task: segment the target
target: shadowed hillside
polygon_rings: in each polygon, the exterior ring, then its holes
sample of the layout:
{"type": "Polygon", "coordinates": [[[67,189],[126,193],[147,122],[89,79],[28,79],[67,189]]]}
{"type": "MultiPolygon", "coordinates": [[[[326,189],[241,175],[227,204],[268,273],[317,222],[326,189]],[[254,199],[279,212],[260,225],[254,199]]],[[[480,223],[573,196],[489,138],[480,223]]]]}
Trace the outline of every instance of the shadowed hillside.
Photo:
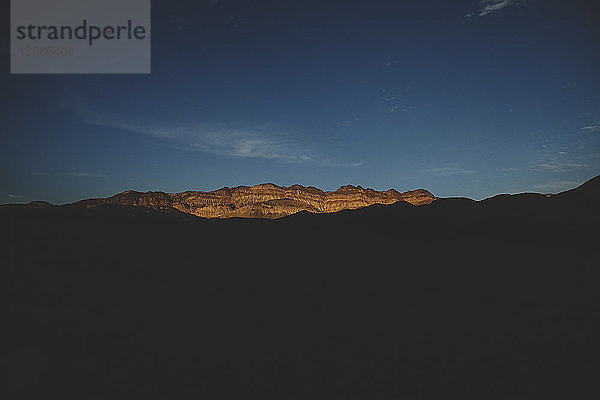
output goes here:
{"type": "Polygon", "coordinates": [[[3,271],[9,284],[8,344],[6,384],[11,399],[32,398],[48,393],[60,393],[62,398],[187,399],[432,399],[598,398],[600,311],[598,258],[595,250],[600,216],[597,210],[600,181],[598,177],[576,189],[549,197],[535,194],[504,195],[477,202],[466,199],[442,199],[417,207],[403,201],[328,214],[301,212],[279,219],[203,219],[172,208],[160,209],[102,203],[88,208],[84,202],[59,207],[41,203],[22,206],[1,206],[3,271]]]}

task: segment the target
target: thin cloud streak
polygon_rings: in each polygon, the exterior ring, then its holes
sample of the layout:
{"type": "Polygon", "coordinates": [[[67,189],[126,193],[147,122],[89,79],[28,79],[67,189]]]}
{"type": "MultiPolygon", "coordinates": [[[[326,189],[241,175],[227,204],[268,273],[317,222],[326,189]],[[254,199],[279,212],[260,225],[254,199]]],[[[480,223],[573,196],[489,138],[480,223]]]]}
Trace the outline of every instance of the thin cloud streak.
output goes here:
{"type": "Polygon", "coordinates": [[[514,5],[519,4],[522,0],[480,0],[480,6],[478,10],[469,13],[465,15],[466,18],[470,18],[474,16],[478,16],[481,17],[490,15],[500,10],[508,7],[514,5]]]}
{"type": "Polygon", "coordinates": [[[106,176],[107,175],[97,173],[85,172],[46,172],[42,173],[37,173],[34,175],[39,175],[59,177],[77,177],[98,178],[105,178],[106,176]]]}
{"type": "Polygon", "coordinates": [[[532,186],[532,188],[535,192],[548,193],[559,193],[568,190],[572,189],[582,184],[582,182],[578,181],[550,181],[532,186]]]}
{"type": "Polygon", "coordinates": [[[576,169],[588,167],[588,165],[583,163],[566,161],[558,161],[554,160],[550,161],[542,160],[537,164],[532,166],[532,170],[536,171],[555,172],[565,172],[570,171],[576,169]]]}
{"type": "Polygon", "coordinates": [[[595,125],[590,125],[582,127],[581,130],[587,131],[594,130],[600,130],[600,124],[593,124],[595,125]]]}
{"type": "Polygon", "coordinates": [[[293,135],[283,131],[273,124],[268,124],[245,126],[238,124],[192,123],[185,124],[144,122],[140,123],[134,123],[111,118],[101,117],[94,113],[83,113],[82,119],[86,122],[98,126],[115,129],[152,137],[169,142],[185,150],[198,151],[225,157],[255,159],[261,159],[286,163],[298,163],[309,164],[326,167],[357,167],[364,164],[361,162],[341,162],[320,155],[310,147],[310,140],[293,135]]]}
{"type": "Polygon", "coordinates": [[[433,175],[441,177],[457,175],[468,174],[473,174],[475,171],[463,169],[461,168],[447,167],[444,167],[440,168],[434,168],[428,169],[424,172],[426,172],[433,175]]]}

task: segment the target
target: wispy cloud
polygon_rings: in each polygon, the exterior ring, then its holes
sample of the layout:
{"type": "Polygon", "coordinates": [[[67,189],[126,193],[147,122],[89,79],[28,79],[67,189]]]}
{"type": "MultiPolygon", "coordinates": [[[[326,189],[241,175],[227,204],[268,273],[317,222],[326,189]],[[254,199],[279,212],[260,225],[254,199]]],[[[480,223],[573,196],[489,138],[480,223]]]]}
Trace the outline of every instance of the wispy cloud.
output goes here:
{"type": "Polygon", "coordinates": [[[74,172],[72,173],[66,174],[75,177],[93,177],[95,178],[106,177],[106,175],[102,174],[86,172],[74,172]]]}
{"type": "Polygon", "coordinates": [[[600,130],[600,123],[598,124],[594,124],[585,126],[581,128],[581,130],[586,131],[593,131],[600,130]]]}
{"type": "Polygon", "coordinates": [[[441,177],[447,176],[467,174],[473,174],[474,172],[475,171],[460,168],[448,167],[444,167],[440,168],[432,168],[425,170],[426,173],[441,177]]]}
{"type": "Polygon", "coordinates": [[[73,177],[102,178],[106,177],[106,175],[97,173],[85,172],[80,171],[76,171],[74,172],[47,172],[37,173],[34,175],[40,175],[60,177],[73,177]]]}
{"type": "Polygon", "coordinates": [[[532,191],[536,192],[547,193],[557,193],[575,188],[575,187],[579,186],[582,182],[574,181],[550,181],[546,182],[532,186],[532,191]]]}
{"type": "Polygon", "coordinates": [[[203,123],[183,125],[160,125],[154,124],[150,126],[142,124],[124,123],[118,123],[110,122],[107,126],[139,134],[147,135],[173,142],[185,148],[224,156],[246,158],[256,158],[289,162],[307,162],[314,161],[314,156],[304,149],[302,141],[274,131],[269,127],[261,126],[239,127],[229,125],[209,124],[203,123]]]}
{"type": "Polygon", "coordinates": [[[570,161],[556,160],[540,160],[538,163],[532,166],[532,169],[536,171],[555,172],[565,172],[570,171],[574,169],[584,168],[589,165],[583,163],[570,161]]]}
{"type": "Polygon", "coordinates": [[[390,108],[389,112],[391,113],[400,112],[407,112],[412,110],[413,108],[414,110],[414,106],[410,105],[410,106],[403,107],[400,105],[394,105],[390,108]]]}
{"type": "Polygon", "coordinates": [[[482,17],[490,15],[500,10],[510,6],[518,4],[522,2],[522,0],[481,0],[478,9],[465,15],[466,18],[470,18],[476,16],[482,17]]]}
{"type": "Polygon", "coordinates": [[[389,113],[403,112],[407,112],[415,108],[413,105],[407,104],[408,100],[407,95],[411,88],[412,87],[408,86],[402,90],[394,89],[383,89],[381,92],[381,97],[378,102],[388,108],[389,113]]]}
{"type": "Polygon", "coordinates": [[[329,159],[321,159],[314,161],[314,163],[319,166],[328,167],[350,167],[350,168],[363,166],[366,163],[362,161],[360,162],[341,162],[329,159]]]}
{"type": "MultiPolygon", "coordinates": [[[[81,113],[81,117],[85,122],[98,126],[121,130],[158,139],[184,150],[198,151],[226,157],[270,160],[287,163],[305,163],[327,167],[356,167],[362,165],[362,162],[345,162],[339,161],[316,150],[312,139],[289,132],[274,123],[254,124],[230,123],[178,122],[169,122],[155,121],[148,118],[127,119],[109,116],[86,110],[81,113]]],[[[351,121],[341,121],[343,126],[350,126],[351,121]]]]}

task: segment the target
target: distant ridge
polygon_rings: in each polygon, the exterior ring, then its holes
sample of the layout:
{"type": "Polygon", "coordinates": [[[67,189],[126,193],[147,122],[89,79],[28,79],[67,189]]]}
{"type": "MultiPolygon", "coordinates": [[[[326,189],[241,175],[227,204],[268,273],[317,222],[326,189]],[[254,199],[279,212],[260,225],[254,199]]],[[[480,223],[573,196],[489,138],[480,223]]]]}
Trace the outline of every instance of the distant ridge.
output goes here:
{"type": "Polygon", "coordinates": [[[167,193],[159,191],[141,192],[128,190],[107,198],[84,200],[77,204],[93,207],[105,204],[127,206],[139,206],[162,210],[175,210],[205,218],[228,218],[235,217],[276,219],[302,211],[308,211],[314,213],[330,213],[339,211],[356,209],[376,204],[388,205],[402,200],[414,205],[430,204],[437,198],[425,189],[419,189],[402,193],[393,189],[379,191],[359,186],[346,185],[333,192],[323,191],[317,188],[298,185],[283,187],[268,182],[250,187],[242,186],[231,188],[226,187],[213,191],[188,191],[180,193],[167,193]]]}

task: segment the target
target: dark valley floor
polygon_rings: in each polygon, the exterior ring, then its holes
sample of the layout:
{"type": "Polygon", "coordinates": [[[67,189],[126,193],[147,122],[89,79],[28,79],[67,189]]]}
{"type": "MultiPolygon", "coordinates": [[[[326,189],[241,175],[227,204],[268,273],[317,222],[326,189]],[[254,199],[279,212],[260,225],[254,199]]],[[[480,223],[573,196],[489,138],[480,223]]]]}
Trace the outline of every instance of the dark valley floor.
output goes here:
{"type": "Polygon", "coordinates": [[[48,396],[69,399],[199,399],[499,399],[598,398],[597,376],[600,371],[600,273],[597,253],[599,177],[576,189],[550,197],[532,194],[499,196],[480,202],[463,199],[440,199],[421,207],[402,202],[328,214],[299,213],[275,220],[253,219],[206,220],[185,213],[105,204],[92,208],[40,204],[0,206],[3,235],[1,250],[8,299],[5,384],[10,400],[48,396]]]}

